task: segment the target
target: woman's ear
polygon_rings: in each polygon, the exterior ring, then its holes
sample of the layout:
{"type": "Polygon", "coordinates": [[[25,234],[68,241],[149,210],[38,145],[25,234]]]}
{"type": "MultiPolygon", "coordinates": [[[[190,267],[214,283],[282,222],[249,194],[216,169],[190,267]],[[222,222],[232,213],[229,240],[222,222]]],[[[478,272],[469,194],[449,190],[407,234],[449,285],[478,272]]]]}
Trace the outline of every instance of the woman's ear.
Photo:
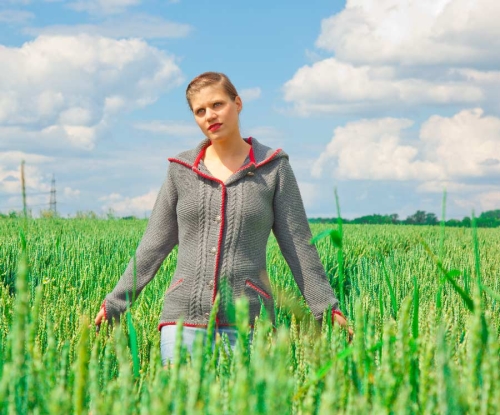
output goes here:
{"type": "Polygon", "coordinates": [[[238,114],[239,113],[240,113],[243,107],[242,101],[240,97],[238,96],[236,96],[234,101],[237,107],[238,114]]]}

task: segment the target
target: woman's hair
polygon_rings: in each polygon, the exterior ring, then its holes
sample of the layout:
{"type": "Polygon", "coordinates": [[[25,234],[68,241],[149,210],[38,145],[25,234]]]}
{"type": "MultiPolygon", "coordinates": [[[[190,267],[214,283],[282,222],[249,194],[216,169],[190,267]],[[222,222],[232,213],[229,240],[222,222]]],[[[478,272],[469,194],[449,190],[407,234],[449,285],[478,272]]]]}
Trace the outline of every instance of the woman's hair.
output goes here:
{"type": "Polygon", "coordinates": [[[229,79],[225,74],[216,72],[206,72],[199,75],[192,80],[187,87],[186,92],[186,98],[191,111],[193,110],[191,103],[191,98],[202,89],[208,86],[217,85],[221,85],[225,91],[232,101],[235,101],[235,99],[238,95],[237,90],[229,79]]]}

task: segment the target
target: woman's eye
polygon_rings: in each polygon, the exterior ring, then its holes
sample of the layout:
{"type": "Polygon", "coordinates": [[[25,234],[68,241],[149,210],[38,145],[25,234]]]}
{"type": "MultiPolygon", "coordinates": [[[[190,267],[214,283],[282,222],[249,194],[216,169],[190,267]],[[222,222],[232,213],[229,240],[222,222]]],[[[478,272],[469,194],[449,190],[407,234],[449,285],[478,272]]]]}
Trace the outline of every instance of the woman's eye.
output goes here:
{"type": "Polygon", "coordinates": [[[214,103],[214,107],[222,105],[223,104],[219,102],[215,102],[217,103],[214,103]]]}
{"type": "Polygon", "coordinates": [[[198,109],[196,112],[197,115],[199,115],[203,114],[204,110],[202,109],[198,109]]]}

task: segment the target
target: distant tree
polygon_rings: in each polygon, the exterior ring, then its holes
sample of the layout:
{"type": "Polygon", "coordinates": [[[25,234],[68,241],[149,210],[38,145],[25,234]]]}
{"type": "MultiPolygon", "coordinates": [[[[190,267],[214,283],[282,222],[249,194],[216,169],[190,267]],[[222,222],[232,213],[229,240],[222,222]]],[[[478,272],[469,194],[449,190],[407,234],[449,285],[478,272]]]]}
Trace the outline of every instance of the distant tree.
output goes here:
{"type": "Polygon", "coordinates": [[[427,225],[437,225],[439,222],[437,216],[433,213],[428,213],[426,214],[425,223],[427,225]]]}
{"type": "Polygon", "coordinates": [[[353,219],[351,222],[357,224],[390,224],[397,223],[397,221],[398,215],[396,214],[386,215],[374,214],[372,215],[368,215],[353,219]]]}
{"type": "Polygon", "coordinates": [[[417,212],[412,215],[407,217],[406,221],[404,222],[408,224],[419,225],[424,225],[426,222],[426,213],[427,212],[418,210],[417,212]]]}
{"type": "Polygon", "coordinates": [[[500,210],[492,210],[490,211],[482,212],[478,218],[477,217],[476,223],[478,227],[496,227],[500,226],[500,210]]]}
{"type": "Polygon", "coordinates": [[[446,226],[451,227],[456,227],[463,226],[462,223],[462,221],[455,219],[450,219],[445,222],[445,224],[446,226]]]}

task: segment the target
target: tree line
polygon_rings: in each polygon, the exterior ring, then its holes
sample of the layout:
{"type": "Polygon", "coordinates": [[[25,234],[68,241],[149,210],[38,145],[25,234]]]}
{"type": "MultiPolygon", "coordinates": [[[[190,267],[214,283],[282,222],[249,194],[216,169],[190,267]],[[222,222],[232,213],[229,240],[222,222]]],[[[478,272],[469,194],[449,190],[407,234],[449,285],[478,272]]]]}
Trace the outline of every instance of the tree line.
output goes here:
{"type": "MultiPolygon", "coordinates": [[[[409,216],[405,219],[400,219],[397,213],[387,215],[375,214],[362,216],[354,219],[348,219],[342,218],[342,223],[359,224],[387,224],[410,225],[439,225],[440,221],[434,213],[428,212],[421,210],[417,210],[414,214],[409,216]]],[[[482,212],[476,219],[476,226],[479,227],[491,228],[500,227],[500,209],[482,212]]],[[[99,215],[92,211],[78,211],[73,217],[77,219],[120,219],[125,220],[140,219],[134,216],[117,217],[111,210],[105,214],[99,215]]],[[[473,221],[467,216],[462,219],[450,219],[444,222],[447,227],[470,227],[473,221]]],[[[309,218],[309,223],[318,223],[333,224],[337,223],[337,218],[309,218]]],[[[0,219],[5,218],[17,218],[22,217],[22,212],[12,211],[6,214],[0,212],[0,219]]],[[[58,215],[48,211],[42,211],[39,217],[48,219],[58,217],[58,215]]],[[[30,209],[27,216],[32,217],[30,209]]]]}
{"type": "MultiPolygon", "coordinates": [[[[405,219],[400,219],[398,214],[390,214],[386,215],[376,214],[368,215],[353,219],[346,219],[342,218],[342,223],[361,224],[388,224],[411,225],[439,225],[440,221],[436,214],[418,209],[416,212],[405,219]]],[[[481,213],[476,219],[476,226],[492,228],[500,226],[500,210],[489,210],[481,213]]],[[[472,219],[467,216],[462,219],[450,219],[445,221],[445,225],[451,227],[470,227],[472,224],[472,219]]],[[[312,223],[322,223],[333,224],[337,222],[337,218],[312,218],[308,220],[312,223]]]]}

